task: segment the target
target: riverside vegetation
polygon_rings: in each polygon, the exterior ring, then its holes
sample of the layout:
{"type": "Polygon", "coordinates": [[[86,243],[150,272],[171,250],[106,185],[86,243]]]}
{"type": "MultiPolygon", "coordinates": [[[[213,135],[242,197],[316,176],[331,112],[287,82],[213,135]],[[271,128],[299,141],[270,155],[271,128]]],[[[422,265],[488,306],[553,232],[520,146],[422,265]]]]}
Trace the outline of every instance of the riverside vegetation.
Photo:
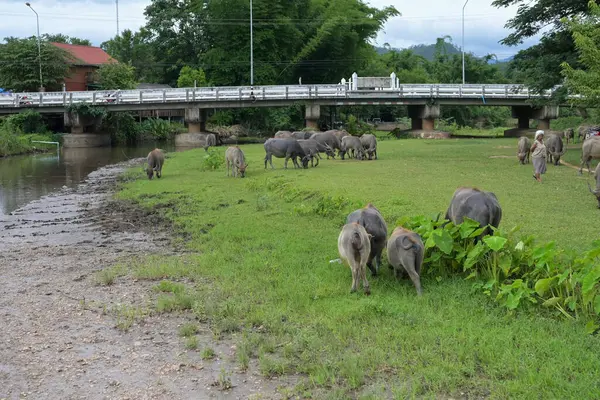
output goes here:
{"type": "MultiPolygon", "coordinates": [[[[207,154],[201,149],[175,154],[167,161],[161,181],[148,181],[136,168],[127,174],[117,198],[158,210],[182,232],[176,241],[184,241],[192,252],[178,257],[149,257],[118,266],[120,273],[113,284],[129,278],[157,280],[156,312],[182,312],[209,326],[215,337],[232,340],[237,344],[236,356],[240,369],[248,368],[254,358],[264,376],[298,373],[305,377],[294,389],[301,397],[356,398],[458,396],[504,398],[595,398],[600,394],[598,340],[592,333],[598,329],[598,292],[600,244],[595,223],[598,211],[585,185],[586,176],[578,177],[574,168],[550,166],[543,185],[532,184],[530,167],[517,164],[515,139],[464,139],[439,141],[390,140],[379,143],[379,161],[325,160],[316,168],[284,171],[280,161],[275,171],[260,169],[265,152],[260,145],[243,146],[250,166],[245,180],[227,179],[224,168],[201,167],[207,154]],[[348,213],[372,201],[385,216],[390,232],[399,222],[421,234],[427,248],[422,280],[423,296],[418,299],[409,280],[396,281],[384,262],[380,277],[370,278],[372,297],[349,294],[350,270],[328,261],[337,258],[337,237],[348,213]],[[456,186],[472,185],[495,192],[504,210],[500,228],[477,245],[468,240],[478,233],[472,223],[439,225],[456,186]],[[489,158],[498,155],[511,158],[489,158]]],[[[195,342],[190,331],[185,344],[195,342]]],[[[577,150],[565,154],[576,159],[577,150]]]]}

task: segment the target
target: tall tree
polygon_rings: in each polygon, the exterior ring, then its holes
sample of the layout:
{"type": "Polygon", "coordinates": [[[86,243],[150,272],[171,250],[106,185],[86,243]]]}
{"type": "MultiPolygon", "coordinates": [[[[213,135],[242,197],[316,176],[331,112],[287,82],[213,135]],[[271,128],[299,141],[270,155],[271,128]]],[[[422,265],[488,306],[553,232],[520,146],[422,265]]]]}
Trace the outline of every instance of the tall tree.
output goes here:
{"type": "Polygon", "coordinates": [[[194,85],[200,87],[207,86],[206,75],[202,69],[195,69],[188,66],[184,66],[181,70],[177,83],[178,88],[187,87],[194,87],[194,85]]]}
{"type": "Polygon", "coordinates": [[[575,46],[570,35],[564,31],[564,27],[560,22],[561,18],[588,13],[587,0],[495,0],[492,5],[499,8],[514,6],[519,6],[516,16],[508,21],[505,26],[514,31],[500,42],[506,45],[513,46],[521,43],[526,39],[534,36],[547,27],[551,28],[544,33],[540,43],[518,53],[511,63],[510,69],[511,75],[534,90],[540,91],[561,83],[562,79],[560,67],[561,62],[577,63],[575,46]]]}
{"type": "Polygon", "coordinates": [[[123,31],[120,35],[102,43],[100,47],[112,57],[122,63],[128,64],[134,67],[137,81],[148,83],[154,83],[158,82],[160,78],[156,72],[160,67],[155,64],[153,53],[153,48],[154,44],[150,42],[148,32],[143,28],[135,33],[127,29],[123,31]]]}
{"type": "Polygon", "coordinates": [[[593,1],[589,1],[589,15],[585,18],[575,18],[565,21],[569,31],[572,35],[575,45],[579,55],[579,62],[586,69],[576,69],[566,61],[561,64],[562,72],[566,79],[565,84],[573,93],[582,95],[582,97],[574,102],[590,107],[596,107],[600,106],[600,7],[593,1]]]}
{"type": "MultiPolygon", "coordinates": [[[[5,43],[0,45],[0,87],[20,91],[37,91],[40,85],[39,69],[40,65],[40,58],[38,54],[38,48],[37,39],[31,38],[27,39],[5,38],[5,43]]],[[[63,81],[69,72],[69,65],[71,57],[69,53],[43,40],[41,44],[41,62],[43,81],[43,85],[47,91],[60,90],[63,81]]]]}
{"type": "Polygon", "coordinates": [[[46,41],[53,42],[69,44],[77,45],[92,46],[91,41],[87,39],[83,39],[62,34],[45,34],[41,35],[42,39],[46,41]]]}
{"type": "Polygon", "coordinates": [[[97,72],[102,89],[112,90],[113,89],[122,89],[120,90],[134,89],[137,84],[135,77],[135,71],[133,67],[124,63],[109,63],[101,65],[97,72]]]}

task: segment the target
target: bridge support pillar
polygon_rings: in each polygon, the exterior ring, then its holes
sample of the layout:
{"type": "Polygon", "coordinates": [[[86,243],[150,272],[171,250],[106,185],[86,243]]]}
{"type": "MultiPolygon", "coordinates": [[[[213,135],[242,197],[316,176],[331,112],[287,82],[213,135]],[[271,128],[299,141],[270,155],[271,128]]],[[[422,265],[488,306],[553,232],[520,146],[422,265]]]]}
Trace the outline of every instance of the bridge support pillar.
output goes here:
{"type": "Polygon", "coordinates": [[[188,126],[188,133],[197,133],[206,132],[206,120],[207,118],[206,113],[206,109],[196,108],[189,108],[185,110],[185,114],[184,119],[188,126]]]}
{"type": "Polygon", "coordinates": [[[411,119],[411,129],[416,131],[419,130],[427,131],[431,131],[435,130],[435,119],[439,118],[440,114],[440,105],[408,105],[408,114],[411,119]]]}
{"type": "Polygon", "coordinates": [[[109,134],[99,132],[102,121],[102,116],[96,116],[82,115],[76,112],[64,112],[64,125],[70,128],[71,133],[63,135],[63,148],[85,148],[109,146],[111,141],[109,134]]]}
{"type": "Polygon", "coordinates": [[[517,127],[509,130],[505,130],[504,137],[519,137],[525,135],[533,136],[535,129],[550,130],[550,120],[558,118],[559,112],[559,106],[543,106],[539,108],[534,108],[530,106],[512,106],[512,117],[517,119],[518,121],[517,127]],[[530,128],[529,119],[534,119],[538,120],[537,128],[530,128]]]}
{"type": "Polygon", "coordinates": [[[305,105],[305,126],[308,128],[312,128],[318,131],[318,121],[320,117],[320,105],[318,104],[311,103],[305,105]]]}

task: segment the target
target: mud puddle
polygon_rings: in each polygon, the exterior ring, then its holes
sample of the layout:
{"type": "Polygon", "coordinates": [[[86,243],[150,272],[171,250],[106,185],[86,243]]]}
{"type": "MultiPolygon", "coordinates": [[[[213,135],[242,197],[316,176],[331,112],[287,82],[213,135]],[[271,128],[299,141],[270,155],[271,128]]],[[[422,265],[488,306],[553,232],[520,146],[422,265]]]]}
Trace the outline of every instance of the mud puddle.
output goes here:
{"type": "Polygon", "coordinates": [[[44,197],[0,218],[0,332],[0,399],[42,398],[47,399],[275,399],[284,398],[280,389],[296,385],[298,377],[270,379],[260,376],[254,363],[245,373],[239,370],[235,361],[235,346],[232,340],[215,340],[207,327],[200,326],[199,349],[208,346],[216,351],[216,359],[201,360],[200,351],[186,350],[178,332],[180,325],[191,320],[189,315],[150,315],[136,322],[125,332],[116,328],[120,316],[133,311],[140,312],[154,303],[153,283],[123,279],[108,287],[97,286],[95,273],[124,259],[154,254],[178,254],[177,250],[169,247],[170,227],[133,207],[119,206],[111,200],[117,176],[129,166],[139,163],[140,159],[102,168],[90,174],[83,184],[44,197]],[[156,225],[167,226],[157,233],[156,225]],[[145,234],[152,227],[152,236],[145,234]]]}

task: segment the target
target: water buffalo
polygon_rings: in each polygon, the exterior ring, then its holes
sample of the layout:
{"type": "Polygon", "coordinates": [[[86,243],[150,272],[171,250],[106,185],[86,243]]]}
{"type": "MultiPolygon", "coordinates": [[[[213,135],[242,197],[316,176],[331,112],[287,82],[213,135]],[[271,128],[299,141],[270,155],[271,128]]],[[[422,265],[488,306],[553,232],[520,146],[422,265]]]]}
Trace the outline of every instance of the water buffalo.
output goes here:
{"type": "Polygon", "coordinates": [[[593,159],[600,159],[600,136],[592,136],[592,137],[584,141],[582,147],[582,159],[580,169],[578,173],[581,175],[584,163],[586,165],[589,173],[591,173],[590,162],[593,159]]]}
{"type": "Polygon", "coordinates": [[[210,133],[208,134],[207,134],[205,139],[205,143],[203,147],[206,152],[210,146],[215,147],[217,142],[215,134],[210,133]]]}
{"type": "MultiPolygon", "coordinates": [[[[332,151],[337,149],[339,151],[341,148],[340,140],[332,133],[324,132],[316,132],[309,138],[315,140],[322,145],[328,145],[332,151]]],[[[328,154],[327,159],[331,156],[328,154]]],[[[332,158],[336,158],[333,155],[332,158]]]]}
{"type": "Polygon", "coordinates": [[[313,139],[306,139],[304,140],[298,140],[298,142],[303,148],[307,154],[310,154],[313,159],[316,158],[317,160],[317,167],[319,162],[318,160],[321,158],[320,153],[323,152],[332,157],[335,155],[333,151],[328,145],[323,145],[313,139]]]}
{"type": "Polygon", "coordinates": [[[292,132],[292,137],[298,140],[301,140],[308,139],[316,132],[312,131],[296,131],[292,132]]]}
{"type": "Polygon", "coordinates": [[[231,176],[229,170],[231,165],[232,174],[235,178],[239,173],[242,178],[246,177],[245,176],[245,171],[248,165],[245,160],[245,156],[242,150],[237,146],[233,147],[229,147],[226,151],[225,155],[227,166],[227,176],[231,176]]]}
{"type": "MultiPolygon", "coordinates": [[[[493,192],[488,192],[482,191],[476,188],[464,187],[460,187],[455,191],[445,216],[445,218],[457,225],[463,222],[465,216],[480,223],[480,227],[484,227],[490,225],[496,228],[499,226],[502,215],[502,211],[497,198],[493,192]]],[[[491,228],[486,228],[480,238],[487,234],[492,234],[491,228]]]]}
{"type": "Polygon", "coordinates": [[[574,129],[572,128],[567,128],[567,129],[563,131],[563,138],[564,138],[567,145],[569,144],[569,140],[574,140],[575,135],[574,133],[574,129]]]}
{"type": "Polygon", "coordinates": [[[147,157],[147,163],[148,165],[146,169],[147,175],[150,180],[154,177],[154,171],[156,171],[157,178],[161,178],[162,172],[162,167],[164,163],[164,154],[160,149],[156,148],[150,152],[147,157]]]}
{"type": "Polygon", "coordinates": [[[264,144],[264,148],[266,152],[265,160],[265,170],[267,166],[268,161],[273,169],[272,156],[279,158],[285,158],[284,168],[287,169],[288,160],[291,158],[294,164],[295,168],[300,168],[296,158],[299,157],[301,160],[303,168],[308,168],[308,163],[311,158],[310,154],[306,154],[301,145],[294,139],[270,138],[264,144]]]}
{"type": "Polygon", "coordinates": [[[520,163],[521,164],[529,163],[530,152],[531,146],[531,142],[527,137],[523,136],[519,139],[518,144],[518,151],[517,155],[520,163]]]}
{"type": "Polygon", "coordinates": [[[372,161],[373,154],[375,158],[377,161],[377,141],[375,136],[371,134],[365,134],[360,137],[360,140],[362,144],[364,152],[368,155],[368,159],[372,161]]]}
{"type": "Polygon", "coordinates": [[[400,278],[407,272],[416,289],[418,296],[422,294],[420,279],[420,273],[424,256],[424,245],[420,236],[416,233],[399,226],[394,230],[387,243],[387,250],[388,260],[390,264],[394,269],[397,278],[400,278]]]}
{"type": "Polygon", "coordinates": [[[342,138],[341,149],[341,153],[340,151],[342,161],[347,153],[349,158],[351,154],[358,159],[362,160],[364,156],[363,144],[361,142],[360,138],[353,136],[346,136],[342,138]]]}
{"type": "Polygon", "coordinates": [[[381,264],[381,254],[386,245],[387,233],[387,226],[382,216],[377,208],[370,203],[363,208],[355,211],[348,215],[346,222],[348,224],[354,222],[356,222],[364,227],[370,236],[370,241],[371,245],[369,257],[367,264],[373,275],[376,276],[381,264]],[[375,260],[375,268],[373,265],[373,260],[375,260]]]}
{"type": "Polygon", "coordinates": [[[594,127],[590,125],[582,125],[578,127],[577,133],[577,137],[582,141],[588,138],[589,136],[590,129],[594,127]]]}
{"type": "Polygon", "coordinates": [[[567,149],[563,144],[561,137],[555,134],[549,134],[545,142],[547,150],[547,161],[552,163],[556,166],[560,165],[560,159],[562,155],[564,155],[567,149]]]}
{"type": "Polygon", "coordinates": [[[596,182],[596,186],[595,189],[592,189],[589,183],[588,181],[588,187],[591,193],[594,194],[597,199],[598,203],[598,208],[600,208],[600,163],[599,163],[596,168],[594,173],[596,182]]]}
{"type": "Polygon", "coordinates": [[[359,280],[363,280],[363,288],[366,295],[370,295],[370,287],[366,275],[366,266],[371,250],[369,236],[365,228],[355,222],[344,225],[338,238],[338,249],[341,259],[350,266],[352,273],[352,282],[351,293],[355,292],[358,288],[359,280]]]}
{"type": "Polygon", "coordinates": [[[293,138],[292,132],[288,131],[279,131],[275,133],[274,137],[277,138],[293,138]]]}
{"type": "Polygon", "coordinates": [[[340,141],[341,143],[342,138],[349,135],[349,134],[347,131],[343,130],[330,130],[325,132],[326,133],[331,133],[337,137],[340,141]]]}

